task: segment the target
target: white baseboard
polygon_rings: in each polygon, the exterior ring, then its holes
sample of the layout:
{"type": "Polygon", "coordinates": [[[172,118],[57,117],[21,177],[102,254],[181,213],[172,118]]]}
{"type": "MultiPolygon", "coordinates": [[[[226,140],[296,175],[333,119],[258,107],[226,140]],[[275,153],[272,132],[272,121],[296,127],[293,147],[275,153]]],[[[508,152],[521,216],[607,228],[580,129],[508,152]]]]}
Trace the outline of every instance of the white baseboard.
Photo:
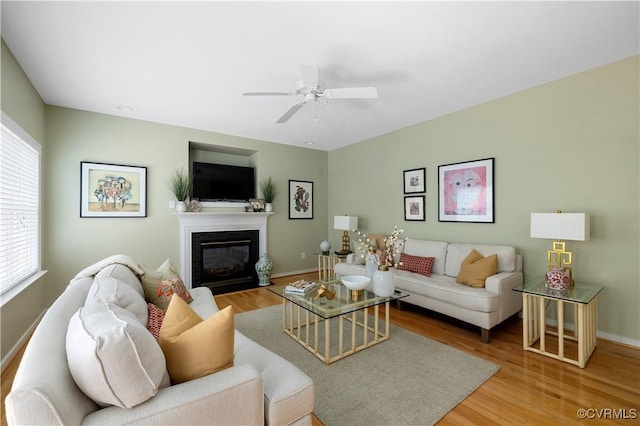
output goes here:
{"type": "MultiPolygon", "coordinates": [[[[605,339],[614,342],[640,348],[640,340],[631,339],[626,337],[604,332],[597,330],[597,337],[605,339]]],[[[574,330],[574,325],[571,323],[565,323],[564,326],[565,330],[574,330]]],[[[557,326],[557,320],[551,319],[547,319],[547,324],[553,326],[557,326]]]]}
{"type": "Polygon", "coordinates": [[[15,344],[2,360],[0,362],[0,372],[4,372],[5,368],[13,358],[27,342],[33,332],[41,320],[46,311],[46,309],[41,312],[41,313],[15,344]]]}
{"type": "Polygon", "coordinates": [[[292,275],[303,274],[307,273],[316,272],[318,271],[317,267],[315,268],[309,269],[296,271],[292,271],[276,274],[272,274],[271,277],[275,277],[275,278],[292,275]]]}

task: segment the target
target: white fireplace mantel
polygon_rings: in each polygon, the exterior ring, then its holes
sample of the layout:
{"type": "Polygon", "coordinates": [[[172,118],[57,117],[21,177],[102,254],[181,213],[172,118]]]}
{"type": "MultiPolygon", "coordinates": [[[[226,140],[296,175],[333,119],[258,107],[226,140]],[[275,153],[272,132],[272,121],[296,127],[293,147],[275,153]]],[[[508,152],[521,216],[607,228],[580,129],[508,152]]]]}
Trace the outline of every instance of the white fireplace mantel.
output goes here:
{"type": "Polygon", "coordinates": [[[192,233],[209,232],[233,231],[242,230],[258,230],[259,234],[259,254],[266,253],[267,249],[267,218],[274,213],[249,212],[185,212],[183,213],[176,213],[180,221],[180,242],[181,264],[181,275],[186,286],[190,289],[192,288],[192,233]]]}

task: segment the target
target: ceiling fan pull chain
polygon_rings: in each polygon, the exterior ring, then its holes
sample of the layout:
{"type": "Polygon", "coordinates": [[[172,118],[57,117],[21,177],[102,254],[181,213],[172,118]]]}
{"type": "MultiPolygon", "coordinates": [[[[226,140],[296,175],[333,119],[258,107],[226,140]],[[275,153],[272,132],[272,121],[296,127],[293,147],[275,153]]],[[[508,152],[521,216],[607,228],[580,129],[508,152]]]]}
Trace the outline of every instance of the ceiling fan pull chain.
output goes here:
{"type": "Polygon", "coordinates": [[[315,103],[314,101],[315,112],[315,116],[314,121],[317,122],[318,120],[318,105],[317,100],[315,103]]]}

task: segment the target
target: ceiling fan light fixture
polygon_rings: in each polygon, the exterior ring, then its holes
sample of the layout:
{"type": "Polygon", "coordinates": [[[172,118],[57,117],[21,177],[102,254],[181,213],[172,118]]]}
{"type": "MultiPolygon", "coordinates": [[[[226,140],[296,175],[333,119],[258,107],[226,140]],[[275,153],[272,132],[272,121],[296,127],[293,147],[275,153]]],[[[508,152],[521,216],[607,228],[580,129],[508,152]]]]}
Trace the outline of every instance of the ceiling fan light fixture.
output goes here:
{"type": "Polygon", "coordinates": [[[358,87],[329,89],[325,89],[324,84],[319,78],[319,71],[317,66],[301,65],[301,73],[302,77],[297,83],[296,90],[290,93],[274,92],[245,92],[243,96],[281,96],[302,95],[304,99],[290,107],[276,122],[278,124],[286,123],[306,102],[314,101],[315,115],[314,121],[318,121],[317,112],[318,106],[322,107],[328,102],[327,99],[376,99],[378,95],[376,87],[358,87]]]}

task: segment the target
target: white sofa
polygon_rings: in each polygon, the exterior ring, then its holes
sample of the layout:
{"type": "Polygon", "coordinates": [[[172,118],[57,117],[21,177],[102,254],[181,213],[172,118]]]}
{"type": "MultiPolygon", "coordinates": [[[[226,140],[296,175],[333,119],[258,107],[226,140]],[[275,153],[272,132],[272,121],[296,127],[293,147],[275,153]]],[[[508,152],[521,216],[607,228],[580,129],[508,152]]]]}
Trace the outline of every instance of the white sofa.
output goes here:
{"type": "MultiPolygon", "coordinates": [[[[402,251],[410,255],[435,258],[431,277],[402,270],[394,270],[394,281],[396,289],[409,293],[401,302],[420,306],[480,327],[483,341],[488,342],[491,328],[520,311],[522,307],[522,300],[520,294],[511,290],[523,284],[522,259],[512,246],[457,243],[412,239],[408,239],[405,243],[402,251]],[[474,248],[485,257],[496,253],[498,258],[497,274],[490,276],[486,279],[484,288],[476,288],[457,283],[456,279],[462,262],[474,248]]],[[[347,262],[336,264],[334,270],[337,275],[365,275],[365,267],[357,256],[350,256],[347,262]]]]}
{"type": "MultiPolygon", "coordinates": [[[[8,425],[151,424],[155,425],[204,424],[210,425],[311,424],[311,415],[314,405],[314,385],[310,378],[291,363],[235,331],[234,366],[197,379],[160,388],[151,398],[131,408],[121,408],[114,405],[102,407],[83,393],[74,380],[68,364],[65,342],[70,319],[83,306],[94,280],[93,276],[75,278],[44,315],[28,344],[15,377],[12,388],[5,401],[8,425]]],[[[219,311],[210,290],[206,286],[189,290],[194,300],[188,305],[204,319],[219,311]]],[[[131,286],[144,295],[139,279],[128,266],[113,264],[101,269],[100,274],[107,274],[131,286]]],[[[150,332],[152,343],[157,343],[150,332]]]]}

